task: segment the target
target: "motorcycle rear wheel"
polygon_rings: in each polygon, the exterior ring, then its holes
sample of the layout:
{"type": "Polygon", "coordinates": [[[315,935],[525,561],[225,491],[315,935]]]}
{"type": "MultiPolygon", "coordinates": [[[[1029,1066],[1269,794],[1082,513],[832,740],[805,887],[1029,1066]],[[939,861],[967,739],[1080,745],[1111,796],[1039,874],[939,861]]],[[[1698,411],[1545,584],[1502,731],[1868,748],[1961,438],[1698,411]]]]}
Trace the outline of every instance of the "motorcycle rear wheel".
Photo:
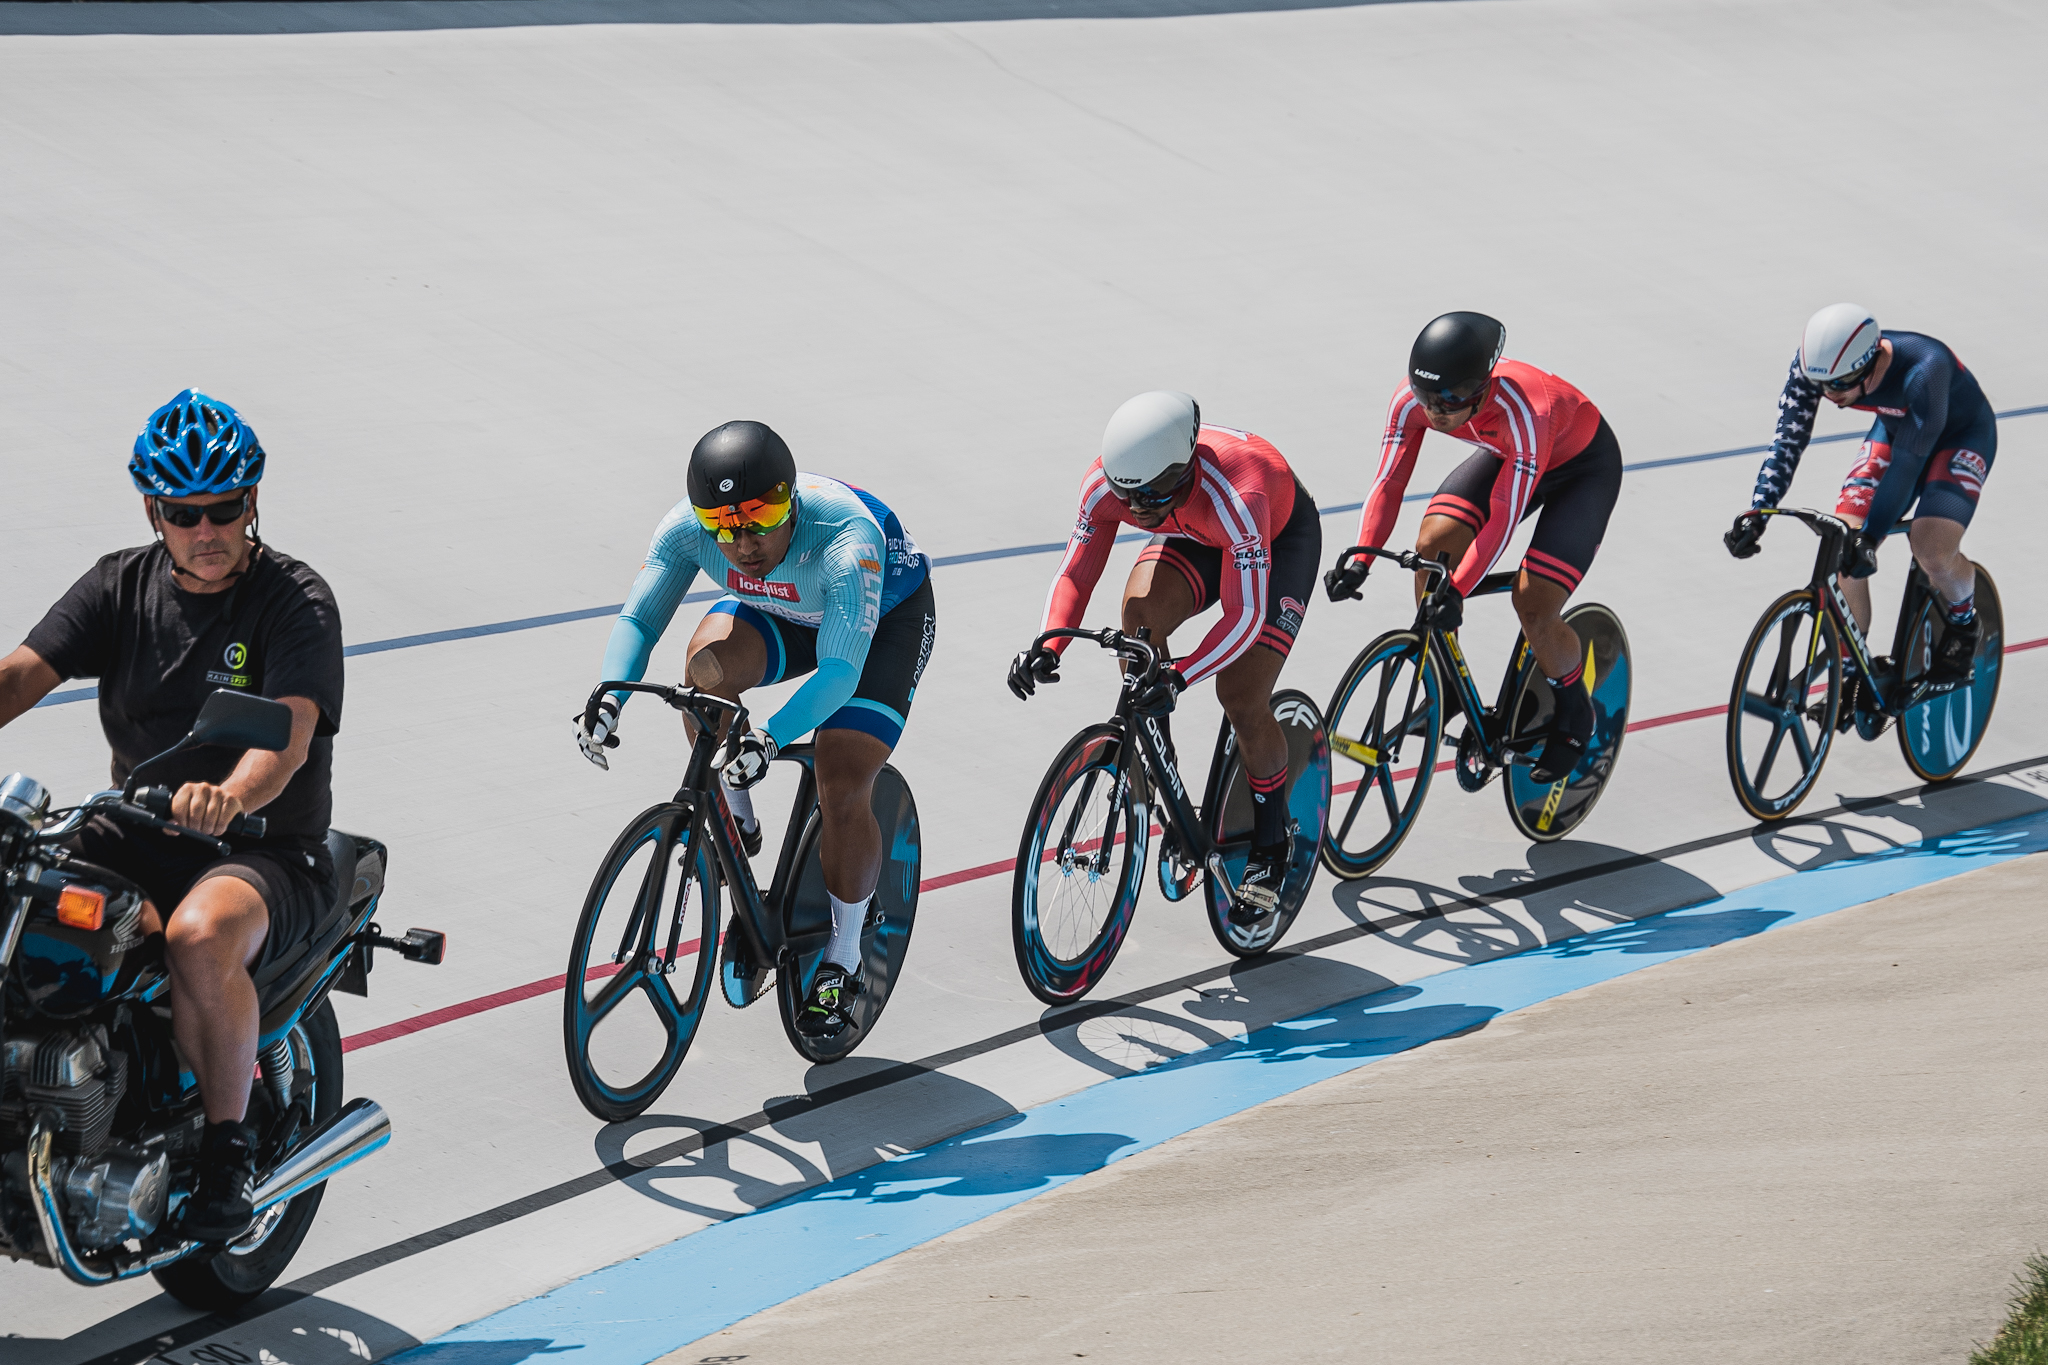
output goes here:
{"type": "MultiPolygon", "coordinates": [[[[310,1230],[325,1191],[324,1182],[290,1200],[281,1218],[257,1245],[244,1249],[223,1249],[196,1254],[151,1273],[164,1290],[190,1308],[216,1312],[237,1308],[264,1293],[281,1277],[310,1230]]],[[[325,1000],[299,1024],[314,1073],[313,1128],[330,1118],[341,1107],[343,1091],[343,1058],[340,1032],[331,1000],[325,1000]]],[[[263,1116],[257,1111],[269,1101],[261,1081],[251,1089],[251,1123],[261,1123],[263,1116]]]]}

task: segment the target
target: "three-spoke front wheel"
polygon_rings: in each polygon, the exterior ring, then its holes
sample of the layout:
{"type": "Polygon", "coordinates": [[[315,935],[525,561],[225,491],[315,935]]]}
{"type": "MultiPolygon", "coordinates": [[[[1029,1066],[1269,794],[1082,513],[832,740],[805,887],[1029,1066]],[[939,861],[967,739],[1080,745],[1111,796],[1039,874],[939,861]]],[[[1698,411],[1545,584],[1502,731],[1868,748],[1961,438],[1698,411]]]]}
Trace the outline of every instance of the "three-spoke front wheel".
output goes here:
{"type": "Polygon", "coordinates": [[[1739,801],[1752,816],[1767,821],[1786,817],[1802,802],[1817,781],[1833,739],[1842,700],[1843,665],[1836,627],[1813,592],[1803,589],[1785,594],[1768,608],[1751,633],[1738,662],[1727,718],[1726,753],[1730,777],[1739,801]]]}
{"type": "Polygon", "coordinates": [[[1436,767],[1442,715],[1439,678],[1421,639],[1411,630],[1383,634],[1357,655],[1326,708],[1332,768],[1332,806],[1321,844],[1322,863],[1341,879],[1366,877],[1390,858],[1411,828],[1425,798],[1436,767]]]}
{"type": "Polygon", "coordinates": [[[665,803],[643,812],[622,832],[598,869],[576,927],[564,988],[564,1042],[569,1075],[579,1099],[593,1115],[612,1123],[639,1115],[657,1099],[681,1065],[701,1021],[718,955],[719,885],[710,854],[687,808],[665,803]]]}
{"type": "Polygon", "coordinates": [[[1149,814],[1137,799],[1121,763],[1124,738],[1115,726],[1097,725],[1076,734],[1050,767],[1034,800],[1019,851],[1013,885],[1013,940],[1020,973],[1035,997],[1050,1005],[1081,999],[1107,971],[1127,932],[1139,894],[1149,833],[1149,814]]]}

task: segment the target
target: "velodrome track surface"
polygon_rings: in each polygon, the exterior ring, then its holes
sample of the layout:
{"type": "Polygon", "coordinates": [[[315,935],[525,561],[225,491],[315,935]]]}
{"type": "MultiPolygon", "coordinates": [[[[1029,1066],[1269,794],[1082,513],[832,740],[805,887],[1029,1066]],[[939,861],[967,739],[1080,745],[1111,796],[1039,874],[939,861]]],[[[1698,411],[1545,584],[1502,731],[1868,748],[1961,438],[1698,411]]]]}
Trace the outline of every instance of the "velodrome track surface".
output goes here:
{"type": "MultiPolygon", "coordinates": [[[[119,465],[141,416],[186,383],[243,405],[271,450],[264,533],[327,574],[354,646],[588,611],[619,601],[700,431],[742,414],[776,424],[808,467],[875,488],[938,557],[939,644],[898,759],[921,801],[928,880],[1008,860],[1031,789],[1061,738],[1108,707],[1108,666],[1084,659],[1028,707],[1002,689],[1002,666],[1035,627],[1053,554],[975,555],[1060,541],[1106,413],[1139,388],[1186,387],[1213,417],[1274,439],[1325,507],[1356,501],[1408,340],[1437,311],[1480,306],[1508,321],[1511,354],[1566,375],[1602,405],[1633,463],[1720,452],[1766,440],[1786,358],[1808,311],[1841,296],[1955,343],[2003,412],[2048,405],[2042,352],[2042,18],[2020,5],[1444,3],[1185,14],[1136,2],[991,23],[870,23],[954,12],[821,2],[807,7],[467,5],[0,6],[0,257],[8,510],[0,633],[16,641],[93,557],[145,533],[119,465]]],[[[1890,741],[1841,744],[1802,824],[1755,833],[1728,794],[1714,715],[1638,730],[1585,837],[1534,849],[1514,839],[1494,791],[1469,800],[1444,783],[1384,881],[1320,888],[1289,937],[1314,953],[1232,971],[1194,915],[1149,898],[1100,999],[1135,1003],[1063,1029],[1027,997],[1010,958],[1006,873],[928,890],[906,976],[875,1036],[838,1068],[805,1069],[768,1010],[713,1010],[681,1076],[646,1119],[606,1131],[577,1106],[561,1071],[558,996],[474,1006],[558,975],[588,872],[621,823],[672,788],[683,746],[667,715],[632,707],[611,774],[576,757],[566,719],[591,685],[608,622],[594,617],[356,654],[337,759],[337,821],[394,847],[384,922],[449,930],[445,967],[384,966],[367,1001],[341,999],[351,1088],[393,1111],[393,1146],[337,1180],[293,1272],[292,1322],[347,1327],[381,1355],[806,1186],[1178,1053],[1395,982],[1708,897],[1829,858],[2043,809],[2048,722],[2037,714],[2048,650],[2015,653],[1974,784],[1918,793],[1890,741]]],[[[1632,634],[1638,720],[1712,711],[1755,614],[1810,565],[1805,533],[1775,527],[1759,560],[1730,562],[1717,539],[1755,472],[1747,454],[1635,471],[1581,596],[1616,606],[1632,634]]],[[[77,1362],[212,1330],[143,1283],[90,1292],[16,1265],[0,1267],[0,1361],[77,1362]]],[[[1999,577],[2012,642],[2048,638],[2037,527],[2048,415],[2011,416],[1968,548],[1999,577]]],[[[43,707],[0,734],[0,761],[73,796],[104,782],[104,749],[89,702],[43,707]]],[[[1322,697],[1363,639],[1407,618],[1405,588],[1380,577],[1363,603],[1316,602],[1284,680],[1322,697]]],[[[1511,632],[1502,603],[1474,604],[1466,638],[1490,676],[1511,632]]],[[[1792,499],[1825,506],[1851,446],[1817,446],[1792,499]]],[[[1432,488],[1457,451],[1431,441],[1411,492],[1432,488]]],[[[1215,726],[1211,697],[1184,704],[1183,736],[1215,726]]],[[[1880,634],[1899,584],[1897,549],[1878,583],[1880,634]]],[[[1349,514],[1325,518],[1326,546],[1349,543],[1349,514]]]]}

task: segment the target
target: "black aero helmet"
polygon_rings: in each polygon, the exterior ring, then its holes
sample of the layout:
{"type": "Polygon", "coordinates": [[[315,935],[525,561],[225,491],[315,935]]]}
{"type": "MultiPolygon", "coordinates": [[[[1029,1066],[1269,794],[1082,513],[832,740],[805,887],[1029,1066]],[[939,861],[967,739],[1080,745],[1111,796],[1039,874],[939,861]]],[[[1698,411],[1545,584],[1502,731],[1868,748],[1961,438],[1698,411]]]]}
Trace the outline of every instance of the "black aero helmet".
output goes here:
{"type": "Polygon", "coordinates": [[[1469,405],[1480,395],[1504,349],[1505,325],[1488,315],[1462,311],[1443,314],[1429,323],[1417,337],[1411,349],[1408,378],[1411,389],[1427,408],[1454,411],[1469,405]]]}
{"type": "Polygon", "coordinates": [[[770,530],[787,520],[796,473],[794,458],[784,440],[764,423],[743,420],[724,423],[704,435],[692,450],[687,473],[687,493],[702,525],[728,542],[736,529],[770,530]]]}

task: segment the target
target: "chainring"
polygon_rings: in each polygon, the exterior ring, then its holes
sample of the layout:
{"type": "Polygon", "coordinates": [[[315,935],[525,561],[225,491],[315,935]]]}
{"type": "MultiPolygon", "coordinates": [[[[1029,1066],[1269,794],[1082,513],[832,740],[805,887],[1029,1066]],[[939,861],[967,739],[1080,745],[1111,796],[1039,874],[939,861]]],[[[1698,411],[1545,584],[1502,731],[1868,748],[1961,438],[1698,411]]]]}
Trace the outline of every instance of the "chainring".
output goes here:
{"type": "Polygon", "coordinates": [[[1497,770],[1483,757],[1477,731],[1468,718],[1457,743],[1454,771],[1458,783],[1464,791],[1477,793],[1486,787],[1497,770]]]}

